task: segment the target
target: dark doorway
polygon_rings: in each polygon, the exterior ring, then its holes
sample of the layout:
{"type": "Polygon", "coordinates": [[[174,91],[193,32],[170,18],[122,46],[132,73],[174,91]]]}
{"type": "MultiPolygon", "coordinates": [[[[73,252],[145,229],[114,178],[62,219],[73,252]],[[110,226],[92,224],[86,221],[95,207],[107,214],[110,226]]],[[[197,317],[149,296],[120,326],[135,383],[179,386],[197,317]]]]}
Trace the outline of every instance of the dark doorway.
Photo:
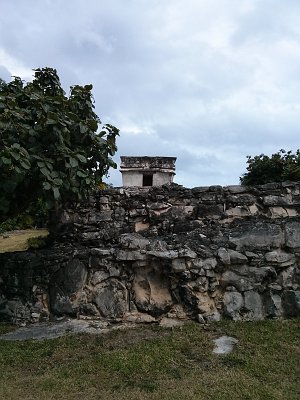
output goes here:
{"type": "Polygon", "coordinates": [[[143,186],[153,186],[153,174],[144,174],[143,177],[143,186]]]}

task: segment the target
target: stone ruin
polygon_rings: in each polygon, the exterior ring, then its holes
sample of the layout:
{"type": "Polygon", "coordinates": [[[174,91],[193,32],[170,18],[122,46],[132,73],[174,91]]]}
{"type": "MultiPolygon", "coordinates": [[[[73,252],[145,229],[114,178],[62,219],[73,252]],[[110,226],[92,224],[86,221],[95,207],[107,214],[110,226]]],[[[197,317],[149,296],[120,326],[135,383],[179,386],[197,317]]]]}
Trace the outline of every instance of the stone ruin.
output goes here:
{"type": "Polygon", "coordinates": [[[137,156],[121,156],[121,165],[120,170],[122,175],[123,187],[130,187],[134,186],[139,187],[161,186],[173,182],[173,178],[175,174],[175,167],[176,157],[153,157],[145,156],[141,157],[137,156]]]}
{"type": "Polygon", "coordinates": [[[286,182],[253,187],[230,186],[226,187],[214,186],[189,189],[173,184],[148,188],[118,188],[99,191],[78,206],[56,212],[52,217],[50,242],[47,248],[17,253],[0,254],[0,320],[21,323],[44,321],[56,316],[68,316],[112,321],[143,322],[157,322],[167,319],[194,319],[200,322],[218,321],[221,317],[236,320],[256,320],[300,316],[300,183],[286,182]]]}

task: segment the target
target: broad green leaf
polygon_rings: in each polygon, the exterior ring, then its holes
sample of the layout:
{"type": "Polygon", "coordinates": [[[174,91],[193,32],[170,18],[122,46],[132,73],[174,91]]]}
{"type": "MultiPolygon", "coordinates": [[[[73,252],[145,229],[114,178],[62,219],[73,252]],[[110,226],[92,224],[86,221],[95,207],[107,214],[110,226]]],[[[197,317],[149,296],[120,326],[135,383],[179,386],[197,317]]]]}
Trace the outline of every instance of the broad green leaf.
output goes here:
{"type": "Polygon", "coordinates": [[[86,163],[87,161],[86,157],[82,156],[84,155],[78,154],[76,156],[79,161],[83,163],[86,163]]]}
{"type": "Polygon", "coordinates": [[[74,158],[70,157],[69,161],[70,159],[70,164],[72,168],[74,168],[78,166],[78,161],[74,158]]]}
{"type": "Polygon", "coordinates": [[[22,159],[24,160],[20,160],[20,164],[23,168],[28,170],[29,168],[30,170],[31,165],[29,161],[26,159],[22,159]]]}
{"type": "Polygon", "coordinates": [[[53,190],[54,197],[57,201],[60,197],[60,193],[58,188],[56,187],[54,187],[53,190]]]}
{"type": "Polygon", "coordinates": [[[43,184],[43,188],[46,190],[50,190],[51,188],[51,186],[49,182],[44,182],[43,184]]]}

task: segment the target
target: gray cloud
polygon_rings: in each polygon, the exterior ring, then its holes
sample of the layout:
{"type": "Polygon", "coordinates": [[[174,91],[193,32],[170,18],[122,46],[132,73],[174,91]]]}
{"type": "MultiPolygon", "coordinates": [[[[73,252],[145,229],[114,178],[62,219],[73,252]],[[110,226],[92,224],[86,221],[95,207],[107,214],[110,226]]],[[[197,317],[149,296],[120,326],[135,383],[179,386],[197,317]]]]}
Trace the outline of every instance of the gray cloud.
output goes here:
{"type": "MultiPolygon", "coordinates": [[[[156,0],[112,0],[108,3],[93,0],[68,2],[61,0],[41,1],[33,0],[12,0],[3,3],[0,19],[0,76],[7,80],[10,75],[19,75],[28,80],[32,74],[31,68],[51,65],[57,69],[67,92],[70,85],[93,83],[96,111],[103,121],[115,124],[121,131],[116,162],[120,155],[161,155],[178,156],[176,181],[187,186],[236,183],[246,167],[246,154],[272,153],[282,148],[295,150],[299,145],[299,138],[300,82],[299,78],[300,58],[300,3],[295,0],[200,0],[174,0],[167,2],[156,0]]],[[[120,172],[112,171],[110,182],[121,185],[120,172]]]]}

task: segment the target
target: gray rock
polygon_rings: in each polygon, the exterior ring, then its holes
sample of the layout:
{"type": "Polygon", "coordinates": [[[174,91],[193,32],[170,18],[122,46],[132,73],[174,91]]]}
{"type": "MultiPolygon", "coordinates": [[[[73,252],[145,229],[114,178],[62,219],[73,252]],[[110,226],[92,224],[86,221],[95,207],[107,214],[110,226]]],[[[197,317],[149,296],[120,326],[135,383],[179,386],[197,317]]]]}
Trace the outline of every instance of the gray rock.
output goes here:
{"type": "Polygon", "coordinates": [[[166,278],[163,274],[162,271],[153,267],[145,267],[136,270],[134,280],[132,285],[134,301],[139,311],[148,313],[154,316],[158,316],[170,310],[173,304],[172,296],[169,290],[170,285],[166,278]]]}
{"type": "Polygon", "coordinates": [[[231,236],[229,239],[230,243],[234,244],[238,250],[251,250],[249,251],[266,249],[267,250],[271,248],[279,248],[284,245],[285,239],[284,234],[280,226],[272,224],[266,223],[258,223],[249,227],[246,232],[239,232],[238,236],[231,236]]]}
{"type": "Polygon", "coordinates": [[[76,315],[79,305],[83,287],[86,281],[87,275],[87,270],[84,264],[79,259],[73,259],[64,267],[63,267],[55,274],[53,276],[50,282],[50,303],[52,311],[57,314],[63,314],[76,315]]]}
{"type": "Polygon", "coordinates": [[[177,258],[178,256],[178,252],[173,250],[161,250],[163,251],[157,250],[150,250],[152,251],[147,251],[147,255],[153,256],[158,258],[167,259],[171,260],[177,258]]]}
{"type": "Polygon", "coordinates": [[[239,320],[242,318],[241,317],[239,313],[244,304],[244,300],[242,295],[238,292],[234,292],[230,291],[232,292],[225,292],[223,299],[224,311],[225,315],[233,319],[234,320],[239,320]]]}
{"type": "Polygon", "coordinates": [[[242,292],[252,289],[253,289],[254,285],[254,280],[249,277],[244,277],[232,271],[225,271],[222,275],[220,279],[220,282],[221,286],[225,287],[229,286],[233,286],[238,290],[242,292]]]}
{"type": "Polygon", "coordinates": [[[177,258],[172,260],[172,268],[174,272],[182,272],[186,270],[187,269],[186,262],[184,258],[177,258]]]}
{"type": "Polygon", "coordinates": [[[130,251],[122,250],[118,250],[116,254],[116,260],[119,261],[128,261],[145,260],[147,259],[147,255],[145,253],[141,253],[141,251],[137,250],[130,251]]]}
{"type": "Polygon", "coordinates": [[[128,296],[126,288],[118,281],[112,278],[96,290],[93,297],[93,300],[97,307],[103,317],[115,319],[116,318],[122,318],[128,310],[128,296]]]}
{"type": "Polygon", "coordinates": [[[225,248],[220,248],[218,251],[218,256],[221,262],[225,265],[230,265],[230,256],[228,252],[225,248]]]}
{"type": "Polygon", "coordinates": [[[264,318],[263,311],[263,305],[261,297],[258,292],[252,291],[248,291],[244,293],[244,306],[246,310],[248,310],[249,311],[245,314],[245,318],[251,320],[261,320],[264,318]]]}
{"type": "Polygon", "coordinates": [[[284,315],[288,317],[299,317],[300,315],[300,291],[299,291],[288,290],[283,293],[282,300],[282,304],[284,311],[284,315]]]}
{"type": "Polygon", "coordinates": [[[215,348],[213,349],[213,353],[218,354],[227,354],[231,352],[232,352],[234,345],[238,344],[238,340],[232,337],[227,336],[223,336],[214,340],[215,348]]]}
{"type": "Polygon", "coordinates": [[[263,299],[264,309],[266,317],[271,318],[278,318],[282,316],[283,315],[283,311],[282,306],[281,297],[278,293],[269,292],[263,295],[263,299]]]}
{"type": "Polygon", "coordinates": [[[291,248],[293,249],[300,248],[300,222],[288,222],[285,227],[286,235],[286,245],[291,248]]]}
{"type": "Polygon", "coordinates": [[[145,249],[146,247],[150,245],[150,241],[139,234],[137,233],[125,233],[120,236],[120,243],[123,249],[132,249],[134,250],[139,249],[145,249]]]}
{"type": "Polygon", "coordinates": [[[248,262],[248,260],[246,256],[236,251],[229,249],[228,252],[230,258],[231,264],[244,264],[248,262]]]}
{"type": "Polygon", "coordinates": [[[287,253],[279,249],[271,252],[267,252],[265,255],[265,257],[266,261],[271,263],[278,264],[283,267],[294,264],[295,262],[295,255],[290,253],[287,253]]]}

